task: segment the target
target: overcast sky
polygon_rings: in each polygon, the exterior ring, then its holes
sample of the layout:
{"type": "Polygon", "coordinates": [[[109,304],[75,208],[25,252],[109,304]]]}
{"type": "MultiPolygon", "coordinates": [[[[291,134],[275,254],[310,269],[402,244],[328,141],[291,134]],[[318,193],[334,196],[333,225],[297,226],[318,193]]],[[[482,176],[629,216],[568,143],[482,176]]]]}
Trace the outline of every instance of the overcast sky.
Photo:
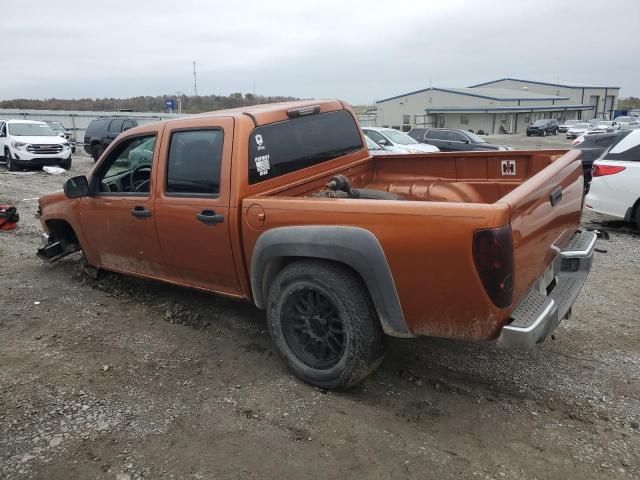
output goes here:
{"type": "Polygon", "coordinates": [[[572,81],[621,86],[621,96],[640,96],[640,0],[606,1],[602,0],[470,1],[445,0],[361,1],[346,0],[296,1],[224,1],[171,0],[94,2],[85,0],[43,1],[3,1],[0,99],[21,98],[121,97],[166,94],[178,91],[193,94],[192,60],[197,62],[198,94],[224,94],[255,91],[259,94],[320,98],[335,97],[359,104],[430,86],[459,87],[503,77],[511,77],[544,81],[572,81]]]}

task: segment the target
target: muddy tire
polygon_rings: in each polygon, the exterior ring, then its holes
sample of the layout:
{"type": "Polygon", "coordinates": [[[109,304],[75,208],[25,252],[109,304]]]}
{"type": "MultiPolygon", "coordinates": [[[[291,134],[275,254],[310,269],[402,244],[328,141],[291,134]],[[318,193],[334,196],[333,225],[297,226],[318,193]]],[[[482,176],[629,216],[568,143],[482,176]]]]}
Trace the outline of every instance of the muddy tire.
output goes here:
{"type": "Polygon", "coordinates": [[[364,284],[352,271],[338,264],[319,260],[301,260],[287,265],[276,277],[270,287],[267,300],[267,318],[270,332],[278,352],[283,361],[296,376],[307,383],[322,388],[339,390],[351,387],[370,375],[380,364],[386,351],[387,341],[364,284]]]}
{"type": "Polygon", "coordinates": [[[65,169],[68,170],[71,168],[72,161],[71,156],[70,158],[60,163],[60,167],[65,169]]]}

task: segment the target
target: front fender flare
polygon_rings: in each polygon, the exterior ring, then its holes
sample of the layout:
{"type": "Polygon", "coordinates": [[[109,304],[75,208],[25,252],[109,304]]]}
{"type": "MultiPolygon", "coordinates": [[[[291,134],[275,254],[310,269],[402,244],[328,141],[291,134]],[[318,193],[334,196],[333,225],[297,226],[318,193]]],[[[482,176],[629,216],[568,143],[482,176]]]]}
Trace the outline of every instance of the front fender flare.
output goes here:
{"type": "Polygon", "coordinates": [[[367,288],[384,330],[389,335],[403,337],[413,337],[406,324],[393,278],[381,245],[376,237],[369,231],[363,228],[344,226],[293,226],[275,228],[267,231],[258,238],[252,255],[250,280],[254,302],[258,308],[265,309],[265,300],[266,292],[263,286],[263,279],[270,261],[280,258],[305,257],[325,259],[341,263],[351,268],[360,275],[367,288]]]}

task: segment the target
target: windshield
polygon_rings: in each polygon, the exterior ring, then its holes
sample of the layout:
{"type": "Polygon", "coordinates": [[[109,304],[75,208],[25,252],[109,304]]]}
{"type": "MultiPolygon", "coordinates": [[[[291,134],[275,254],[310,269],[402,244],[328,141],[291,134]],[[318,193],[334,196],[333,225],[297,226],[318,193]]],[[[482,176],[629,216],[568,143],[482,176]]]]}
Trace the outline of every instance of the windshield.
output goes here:
{"type": "Polygon", "coordinates": [[[46,124],[32,123],[8,123],[8,133],[13,136],[57,136],[55,132],[46,124]]]}
{"type": "Polygon", "coordinates": [[[597,125],[610,126],[614,123],[610,121],[601,121],[597,123],[599,124],[597,125]]]}
{"type": "Polygon", "coordinates": [[[59,122],[55,121],[48,121],[50,122],[46,122],[51,128],[57,131],[64,131],[66,130],[64,126],[59,122]]]}
{"type": "Polygon", "coordinates": [[[542,120],[537,120],[532,124],[535,126],[540,126],[544,125],[549,121],[545,119],[540,119],[542,120]]]}
{"type": "Polygon", "coordinates": [[[575,125],[571,128],[578,129],[588,129],[590,128],[590,124],[584,123],[580,123],[575,125]]]}
{"type": "Polygon", "coordinates": [[[370,137],[365,136],[365,139],[367,144],[367,148],[370,150],[380,150],[383,148],[379,146],[379,145],[369,138],[370,137]]]}
{"type": "Polygon", "coordinates": [[[392,142],[403,145],[418,144],[418,142],[406,134],[396,130],[392,129],[385,129],[380,132],[390,139],[392,142]]]}
{"type": "Polygon", "coordinates": [[[565,125],[575,125],[579,123],[579,121],[577,120],[567,120],[565,123],[565,125]]]}
{"type": "Polygon", "coordinates": [[[623,116],[615,118],[617,119],[614,120],[619,123],[626,123],[630,122],[630,117],[621,117],[623,116]]]}
{"type": "Polygon", "coordinates": [[[472,142],[477,143],[487,143],[485,139],[483,139],[477,135],[469,131],[466,131],[465,134],[468,138],[470,138],[472,142]]]}

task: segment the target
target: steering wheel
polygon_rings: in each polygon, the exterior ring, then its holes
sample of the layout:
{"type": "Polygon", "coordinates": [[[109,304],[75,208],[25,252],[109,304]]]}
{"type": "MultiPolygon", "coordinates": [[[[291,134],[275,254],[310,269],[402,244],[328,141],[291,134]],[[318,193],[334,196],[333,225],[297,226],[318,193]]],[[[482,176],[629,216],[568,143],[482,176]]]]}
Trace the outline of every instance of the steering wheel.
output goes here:
{"type": "Polygon", "coordinates": [[[149,165],[140,165],[133,169],[130,174],[130,184],[133,191],[138,192],[148,192],[148,185],[150,184],[150,180],[151,168],[149,165]],[[148,173],[148,178],[144,179],[136,179],[136,175],[145,171],[148,173]],[[147,186],[146,191],[141,189],[146,186],[147,186]]]}

